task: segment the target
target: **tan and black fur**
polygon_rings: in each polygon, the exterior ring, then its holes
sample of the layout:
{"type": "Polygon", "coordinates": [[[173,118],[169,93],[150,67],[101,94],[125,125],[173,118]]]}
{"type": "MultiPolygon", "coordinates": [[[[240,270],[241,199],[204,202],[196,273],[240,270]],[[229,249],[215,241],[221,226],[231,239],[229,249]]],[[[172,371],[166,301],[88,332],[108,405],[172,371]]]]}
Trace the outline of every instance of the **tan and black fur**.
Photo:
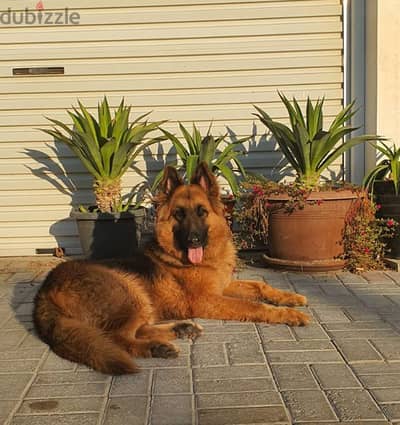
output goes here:
{"type": "Polygon", "coordinates": [[[202,328],[187,318],[203,318],[303,325],[309,321],[307,315],[292,308],[274,306],[270,304],[290,306],[306,305],[306,298],[300,295],[275,289],[263,282],[243,280],[231,281],[236,258],[230,230],[225,220],[216,179],[202,163],[196,171],[195,177],[190,185],[184,185],[173,167],[166,167],[161,191],[158,200],[155,241],[145,252],[130,260],[96,261],[71,261],[60,264],[48,276],[35,298],[34,321],[38,336],[57,354],[67,359],[84,364],[103,373],[114,374],[134,373],[137,369],[132,357],[176,357],[179,349],[169,341],[178,338],[195,338],[201,334],[202,328]],[[180,320],[176,322],[160,323],[167,320],[180,320]]]}

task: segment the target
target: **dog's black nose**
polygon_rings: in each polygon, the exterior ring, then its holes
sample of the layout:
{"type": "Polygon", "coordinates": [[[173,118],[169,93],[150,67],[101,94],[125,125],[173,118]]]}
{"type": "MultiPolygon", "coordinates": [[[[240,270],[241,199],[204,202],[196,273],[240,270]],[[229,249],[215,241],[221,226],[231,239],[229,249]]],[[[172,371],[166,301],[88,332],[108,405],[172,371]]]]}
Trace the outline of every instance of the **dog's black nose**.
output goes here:
{"type": "Polygon", "coordinates": [[[196,233],[193,233],[189,235],[189,243],[190,243],[195,246],[196,246],[200,245],[201,241],[200,239],[200,235],[196,233]]]}

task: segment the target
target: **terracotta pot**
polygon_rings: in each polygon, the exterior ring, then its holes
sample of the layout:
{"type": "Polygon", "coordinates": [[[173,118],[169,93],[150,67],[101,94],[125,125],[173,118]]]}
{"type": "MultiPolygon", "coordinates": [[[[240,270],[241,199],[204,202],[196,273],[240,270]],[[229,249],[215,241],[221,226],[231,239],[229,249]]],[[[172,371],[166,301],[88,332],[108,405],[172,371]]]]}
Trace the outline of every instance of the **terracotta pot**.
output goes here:
{"type": "MultiPolygon", "coordinates": [[[[350,190],[341,191],[313,192],[308,199],[308,202],[303,209],[289,213],[280,208],[272,212],[269,221],[269,232],[268,236],[269,246],[269,255],[264,258],[272,266],[303,271],[320,271],[340,269],[344,267],[344,261],[338,257],[344,254],[342,241],[346,215],[353,200],[358,196],[350,190]]],[[[269,203],[283,206],[288,199],[287,194],[270,196],[269,203]]]]}

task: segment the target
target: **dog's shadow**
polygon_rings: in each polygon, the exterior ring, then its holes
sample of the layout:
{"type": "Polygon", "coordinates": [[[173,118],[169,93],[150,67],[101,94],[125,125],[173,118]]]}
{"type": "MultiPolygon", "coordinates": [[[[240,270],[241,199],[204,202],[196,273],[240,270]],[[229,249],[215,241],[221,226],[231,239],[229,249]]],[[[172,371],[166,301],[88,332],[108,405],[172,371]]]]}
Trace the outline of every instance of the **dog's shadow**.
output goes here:
{"type": "Polygon", "coordinates": [[[36,271],[32,273],[32,279],[29,280],[22,275],[26,274],[28,277],[30,273],[21,272],[21,280],[12,284],[13,286],[10,296],[9,301],[13,315],[8,321],[8,330],[18,330],[23,329],[36,338],[38,338],[34,330],[33,317],[33,312],[34,300],[37,293],[48,273],[62,260],[50,257],[45,260],[46,267],[39,267],[36,271]]]}

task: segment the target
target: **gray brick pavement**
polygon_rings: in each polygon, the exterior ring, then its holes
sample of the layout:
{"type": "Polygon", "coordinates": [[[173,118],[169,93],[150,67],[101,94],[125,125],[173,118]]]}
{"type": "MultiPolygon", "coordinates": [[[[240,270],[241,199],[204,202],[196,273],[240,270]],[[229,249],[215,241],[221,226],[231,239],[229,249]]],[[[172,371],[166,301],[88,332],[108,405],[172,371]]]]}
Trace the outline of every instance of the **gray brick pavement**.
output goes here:
{"type": "Polygon", "coordinates": [[[295,290],[309,296],[309,306],[303,309],[313,317],[312,324],[303,328],[291,328],[287,326],[204,320],[198,320],[205,328],[205,334],[193,344],[179,342],[181,353],[177,359],[137,359],[142,371],[134,376],[108,377],[61,359],[49,351],[32,332],[31,310],[33,297],[45,273],[59,260],[49,259],[0,259],[0,424],[37,425],[215,425],[256,424],[371,425],[400,424],[400,274],[389,271],[355,275],[345,272],[322,274],[297,274],[252,267],[239,272],[244,278],[263,279],[280,288],[295,290]]]}

